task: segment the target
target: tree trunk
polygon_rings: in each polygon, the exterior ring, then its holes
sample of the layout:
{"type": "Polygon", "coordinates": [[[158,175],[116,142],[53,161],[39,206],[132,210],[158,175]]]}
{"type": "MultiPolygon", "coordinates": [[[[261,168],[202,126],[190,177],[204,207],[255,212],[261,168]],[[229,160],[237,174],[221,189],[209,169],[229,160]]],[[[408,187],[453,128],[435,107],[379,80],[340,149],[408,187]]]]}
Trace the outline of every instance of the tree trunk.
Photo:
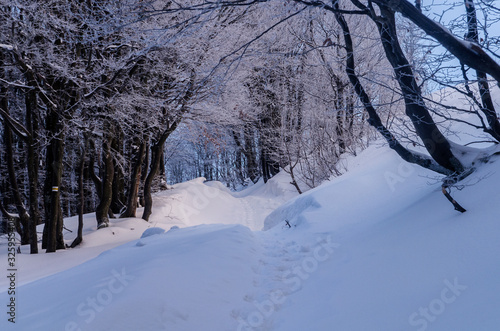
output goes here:
{"type": "Polygon", "coordinates": [[[236,176],[238,180],[239,184],[243,184],[244,180],[242,170],[242,159],[241,161],[242,153],[242,145],[239,137],[237,132],[233,130],[232,129],[232,134],[236,145],[235,160],[235,166],[236,176]]]}
{"type": "Polygon", "coordinates": [[[445,168],[458,173],[463,172],[464,168],[460,161],[453,155],[449,142],[441,133],[427,109],[410,65],[404,55],[397,38],[394,12],[390,9],[380,5],[381,13],[381,17],[374,18],[379,30],[380,37],[385,51],[386,56],[393,68],[398,82],[402,91],[406,107],[406,115],[410,118],[417,133],[429,153],[436,162],[445,168]]]}
{"type": "MultiPolygon", "coordinates": [[[[124,190],[125,192],[125,183],[124,174],[122,169],[116,161],[117,157],[115,160],[112,196],[111,208],[112,212],[118,214],[122,212],[125,206],[123,202],[125,199],[124,190]]],[[[117,131],[113,140],[112,150],[113,150],[120,155],[123,155],[123,132],[118,126],[117,131]]]]}
{"type": "Polygon", "coordinates": [[[463,63],[472,68],[490,74],[500,85],[500,65],[493,60],[479,45],[468,45],[453,35],[442,26],[424,15],[421,11],[406,0],[400,0],[396,1],[388,0],[374,0],[374,2],[383,6],[387,6],[393,10],[399,12],[410,20],[429,35],[436,39],[444,47],[455,56],[463,63]]]}
{"type": "Polygon", "coordinates": [[[145,204],[143,213],[142,218],[147,221],[149,221],[149,218],[152,213],[152,187],[153,181],[159,170],[161,162],[161,158],[163,158],[163,150],[166,140],[173,131],[178,127],[179,121],[172,124],[167,130],[165,130],[156,143],[152,146],[151,151],[152,160],[151,161],[151,167],[144,184],[144,200],[145,204]]]}
{"type": "MultiPolygon", "coordinates": [[[[482,110],[486,117],[489,127],[487,131],[490,135],[500,142],[500,124],[491,96],[486,73],[476,69],[476,74],[478,82],[479,91],[482,103],[482,110]]],[[[479,44],[479,40],[476,11],[473,0],[464,0],[466,9],[468,32],[466,36],[466,40],[479,44]]]]}
{"type": "Polygon", "coordinates": [[[103,143],[103,157],[104,173],[102,183],[102,195],[99,204],[96,209],[96,213],[97,227],[98,229],[109,226],[109,219],[108,215],[110,210],[110,206],[112,201],[113,177],[114,177],[114,164],[111,149],[112,142],[113,138],[110,134],[107,139],[103,143]]]}
{"type": "Polygon", "coordinates": [[[97,150],[95,144],[95,142],[91,139],[90,141],[91,151],[88,168],[89,176],[94,184],[95,186],[97,195],[99,199],[99,201],[102,200],[103,184],[101,178],[98,177],[95,172],[95,155],[97,154],[97,150]]]}
{"type": "MultiPolygon", "coordinates": [[[[356,74],[353,44],[349,28],[342,14],[336,11],[335,15],[337,21],[342,28],[347,56],[346,57],[346,72],[351,83],[357,95],[364,107],[369,117],[367,122],[376,129],[384,138],[388,143],[390,148],[392,149],[404,160],[411,163],[417,164],[423,167],[443,174],[449,175],[453,172],[436,163],[436,161],[423,155],[414,153],[403,147],[393,134],[385,127],[372,104],[370,99],[359,79],[356,74]]],[[[338,0],[334,2],[334,9],[339,9],[338,0]]]]}
{"type": "MultiPolygon", "coordinates": [[[[141,183],[145,183],[146,179],[148,175],[148,171],[150,163],[150,150],[151,150],[150,146],[150,142],[149,138],[146,142],[145,149],[145,154],[144,161],[141,168],[142,169],[141,178],[141,183]]],[[[141,191],[141,184],[139,187],[139,193],[140,191],[139,198],[139,202],[141,206],[145,206],[144,189],[144,184],[142,186],[142,194],[141,191]]]]}
{"type": "Polygon", "coordinates": [[[250,123],[246,123],[244,127],[244,142],[245,146],[243,152],[245,156],[246,160],[245,167],[247,176],[251,179],[253,183],[256,183],[259,177],[259,173],[256,156],[254,150],[254,138],[253,129],[250,123]]]}
{"type": "Polygon", "coordinates": [[[144,199],[145,205],[142,217],[144,220],[149,221],[149,218],[152,213],[152,185],[154,178],[159,170],[160,164],[160,160],[162,156],[163,148],[163,144],[160,142],[158,142],[152,146],[151,155],[152,155],[151,166],[150,172],[149,172],[144,184],[144,199]]]}
{"type": "Polygon", "coordinates": [[[16,223],[16,227],[21,238],[21,245],[28,244],[30,241],[29,229],[30,217],[24,204],[21,192],[18,185],[14,161],[13,138],[12,131],[9,124],[7,123],[8,109],[8,103],[6,95],[7,89],[2,86],[1,93],[0,107],[7,115],[4,115],[4,127],[3,132],[6,158],[5,158],[10,186],[17,212],[19,216],[16,223]]]}
{"type": "Polygon", "coordinates": [[[63,220],[60,199],[60,190],[63,168],[64,141],[63,128],[63,124],[59,115],[56,111],[49,109],[46,120],[46,129],[52,136],[46,151],[46,169],[45,192],[45,223],[42,242],[42,248],[46,248],[46,253],[54,252],[58,249],[65,249],[62,232],[63,228],[63,220]]]}
{"type": "Polygon", "coordinates": [[[78,169],[78,176],[79,174],[78,181],[79,198],[78,215],[78,225],[77,236],[69,247],[73,248],[79,245],[83,240],[83,220],[85,200],[84,180],[85,172],[85,161],[87,150],[87,138],[85,138],[84,145],[81,152],[81,157],[78,169]]]}
{"type": "Polygon", "coordinates": [[[146,146],[145,141],[140,142],[139,150],[134,154],[133,167],[130,176],[128,193],[127,200],[126,209],[120,216],[121,218],[132,217],[136,217],[137,202],[140,182],[141,176],[141,167],[144,161],[146,146]]]}
{"type": "Polygon", "coordinates": [[[30,254],[38,254],[38,245],[37,226],[40,222],[41,217],[38,205],[38,174],[39,168],[38,117],[35,112],[36,106],[36,93],[30,90],[26,95],[26,127],[30,134],[27,143],[27,162],[29,185],[30,215],[29,229],[30,237],[30,254]]]}

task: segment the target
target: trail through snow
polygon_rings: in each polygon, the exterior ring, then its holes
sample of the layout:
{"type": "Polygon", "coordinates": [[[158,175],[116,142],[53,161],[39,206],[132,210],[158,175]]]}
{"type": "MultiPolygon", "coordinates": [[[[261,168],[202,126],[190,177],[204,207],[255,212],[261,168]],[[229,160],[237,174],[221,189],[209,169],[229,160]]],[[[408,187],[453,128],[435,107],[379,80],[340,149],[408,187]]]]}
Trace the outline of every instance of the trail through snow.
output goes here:
{"type": "MultiPolygon", "coordinates": [[[[57,254],[49,254],[46,259],[41,255],[30,255],[28,245],[22,246],[22,253],[16,261],[20,270],[17,280],[18,286],[70,268],[93,258],[105,251],[139,238],[144,230],[153,227],[160,227],[167,231],[174,226],[182,228],[204,224],[241,224],[254,231],[262,230],[266,216],[280,205],[297,195],[293,188],[287,184],[288,179],[286,175],[280,174],[265,184],[261,181],[242,192],[232,192],[220,182],[206,182],[204,178],[199,178],[183,183],[174,185],[168,190],[157,193],[154,197],[154,211],[148,223],[139,218],[110,219],[110,227],[96,231],[95,214],[87,214],[84,218],[84,242],[75,249],[58,251],[57,254]]],[[[64,237],[67,244],[71,243],[76,235],[78,222],[76,217],[65,219],[64,237]]],[[[3,276],[0,280],[0,291],[7,285],[7,280],[3,276]]],[[[7,247],[7,240],[4,236],[0,241],[0,247],[7,247]]],[[[137,217],[142,216],[142,207],[137,210],[137,217]]],[[[0,257],[6,254],[7,249],[0,251],[0,257]]],[[[40,235],[44,227],[40,226],[38,230],[40,235]]],[[[6,264],[7,257],[1,261],[6,264]]]]}

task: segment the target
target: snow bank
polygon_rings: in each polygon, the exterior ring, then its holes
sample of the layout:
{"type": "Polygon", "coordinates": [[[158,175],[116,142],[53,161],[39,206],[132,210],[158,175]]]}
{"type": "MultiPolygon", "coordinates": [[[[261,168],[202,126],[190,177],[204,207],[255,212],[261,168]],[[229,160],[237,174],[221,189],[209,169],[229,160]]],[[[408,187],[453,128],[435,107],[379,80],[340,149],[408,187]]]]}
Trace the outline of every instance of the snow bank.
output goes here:
{"type": "Polygon", "coordinates": [[[500,297],[495,294],[500,292],[500,267],[497,261],[500,254],[500,225],[498,218],[500,207],[491,201],[500,201],[500,195],[494,183],[500,182],[499,157],[494,158],[490,163],[483,165],[462,184],[466,185],[462,191],[454,190],[452,195],[469,210],[464,215],[455,211],[440,191],[440,182],[436,182],[425,169],[403,167],[387,148],[370,148],[351,161],[348,173],[310,192],[306,201],[316,201],[322,207],[313,209],[299,197],[281,207],[266,219],[266,227],[272,226],[281,215],[292,215],[301,220],[294,229],[276,226],[270,231],[301,243],[312,242],[318,237],[329,236],[339,246],[326,261],[303,260],[301,273],[292,274],[300,285],[300,290],[290,294],[286,302],[272,317],[272,331],[305,330],[497,330],[500,326],[500,297]],[[309,267],[312,272],[304,273],[304,267],[309,267]]]}
{"type": "Polygon", "coordinates": [[[283,226],[295,227],[299,225],[307,219],[305,215],[308,211],[316,209],[321,207],[321,206],[312,194],[307,194],[307,193],[298,197],[284,206],[274,211],[268,216],[266,218],[264,222],[264,226],[263,230],[268,230],[275,226],[279,224],[283,226]],[[285,223],[289,221],[288,225],[285,223]]]}
{"type": "MultiPolygon", "coordinates": [[[[148,237],[148,242],[138,248],[135,241],[108,251],[93,260],[71,269],[18,288],[18,319],[15,326],[17,330],[36,330],[43,331],[66,330],[132,330],[205,330],[207,321],[211,321],[210,330],[236,329],[237,322],[231,315],[233,309],[239,305],[245,289],[251,286],[255,273],[252,268],[257,263],[254,256],[257,249],[254,235],[248,228],[238,225],[214,225],[194,227],[148,237]]],[[[5,331],[6,321],[3,317],[0,326],[5,331]]]]}

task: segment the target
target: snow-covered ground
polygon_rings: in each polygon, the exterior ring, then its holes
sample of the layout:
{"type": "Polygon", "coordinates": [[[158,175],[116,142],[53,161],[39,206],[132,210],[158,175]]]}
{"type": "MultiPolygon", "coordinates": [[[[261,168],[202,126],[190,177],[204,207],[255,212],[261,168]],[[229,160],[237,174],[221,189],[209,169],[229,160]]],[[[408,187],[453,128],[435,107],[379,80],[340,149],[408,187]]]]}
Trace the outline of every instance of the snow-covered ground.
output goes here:
{"type": "MultiPolygon", "coordinates": [[[[465,214],[457,213],[441,192],[440,183],[435,174],[403,162],[388,147],[372,146],[357,156],[345,160],[348,172],[298,197],[285,174],[281,174],[266,184],[259,183],[240,193],[232,193],[219,183],[199,179],[177,185],[155,197],[155,208],[150,224],[138,219],[116,219],[109,228],[95,231],[95,218],[91,214],[86,217],[84,243],[79,247],[51,254],[28,255],[26,246],[16,257],[16,324],[8,323],[8,274],[0,278],[1,330],[166,330],[179,331],[270,330],[290,331],[355,330],[500,330],[500,223],[499,158],[494,158],[465,180],[463,191],[454,190],[452,194],[467,210],[465,214]]],[[[7,247],[4,240],[1,247],[2,270],[7,273],[7,247]]],[[[66,228],[75,231],[76,218],[66,220],[66,228]]],[[[73,232],[65,235],[69,243],[74,236],[73,232]]]]}

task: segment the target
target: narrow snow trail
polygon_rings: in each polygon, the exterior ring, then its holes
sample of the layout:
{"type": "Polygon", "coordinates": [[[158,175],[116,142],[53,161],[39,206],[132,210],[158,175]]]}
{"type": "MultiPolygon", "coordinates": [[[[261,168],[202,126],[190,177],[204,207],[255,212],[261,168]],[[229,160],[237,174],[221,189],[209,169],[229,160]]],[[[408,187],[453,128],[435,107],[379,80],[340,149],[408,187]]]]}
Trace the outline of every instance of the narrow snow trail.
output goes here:
{"type": "MultiPolygon", "coordinates": [[[[22,246],[22,254],[18,254],[16,262],[19,270],[16,280],[18,285],[26,284],[76,266],[96,257],[101,253],[139,238],[145,229],[152,227],[160,227],[167,230],[174,226],[182,228],[204,224],[241,224],[254,231],[262,229],[265,217],[277,207],[291,198],[297,195],[287,184],[288,178],[278,175],[274,180],[266,185],[259,183],[242,192],[232,192],[219,182],[206,182],[201,178],[175,185],[170,189],[154,195],[153,213],[148,224],[141,219],[142,207],[137,210],[137,218],[111,219],[110,227],[96,231],[95,214],[84,215],[84,242],[75,249],[60,250],[55,254],[46,254],[30,255],[28,246],[22,246]]],[[[76,235],[78,222],[76,217],[65,219],[64,239],[69,245],[76,235]]],[[[3,264],[7,259],[7,249],[1,249],[7,245],[5,238],[0,238],[0,257],[3,264]]],[[[8,278],[0,277],[0,292],[7,288],[8,278]]],[[[41,225],[38,230],[40,234],[43,229],[41,225]]]]}
{"type": "MultiPolygon", "coordinates": [[[[3,319],[0,323],[1,330],[35,329],[43,331],[66,330],[115,330],[120,331],[153,330],[243,330],[249,322],[256,329],[268,330],[273,320],[259,316],[260,304],[278,293],[290,293],[282,286],[281,273],[290,267],[289,251],[299,250],[294,243],[284,242],[270,232],[255,231],[263,227],[265,217],[277,206],[296,195],[293,190],[283,191],[276,182],[266,186],[258,184],[248,192],[232,193],[218,183],[204,183],[200,178],[156,195],[154,212],[149,224],[139,219],[112,219],[110,227],[95,232],[93,216],[85,218],[86,235],[82,247],[53,254],[31,256],[22,253],[18,260],[23,277],[18,284],[18,319],[14,328],[3,319]],[[152,226],[164,228],[167,232],[136,240],[145,229],[152,226]],[[37,260],[45,263],[44,273],[38,273],[25,262],[37,260]],[[96,257],[99,247],[106,247],[103,253],[96,257]],[[271,185],[276,186],[269,192],[271,185]]],[[[0,297],[3,303],[7,298],[7,282],[2,279],[0,285],[0,297]]],[[[65,226],[74,231],[76,219],[68,219],[65,226]]]]}

